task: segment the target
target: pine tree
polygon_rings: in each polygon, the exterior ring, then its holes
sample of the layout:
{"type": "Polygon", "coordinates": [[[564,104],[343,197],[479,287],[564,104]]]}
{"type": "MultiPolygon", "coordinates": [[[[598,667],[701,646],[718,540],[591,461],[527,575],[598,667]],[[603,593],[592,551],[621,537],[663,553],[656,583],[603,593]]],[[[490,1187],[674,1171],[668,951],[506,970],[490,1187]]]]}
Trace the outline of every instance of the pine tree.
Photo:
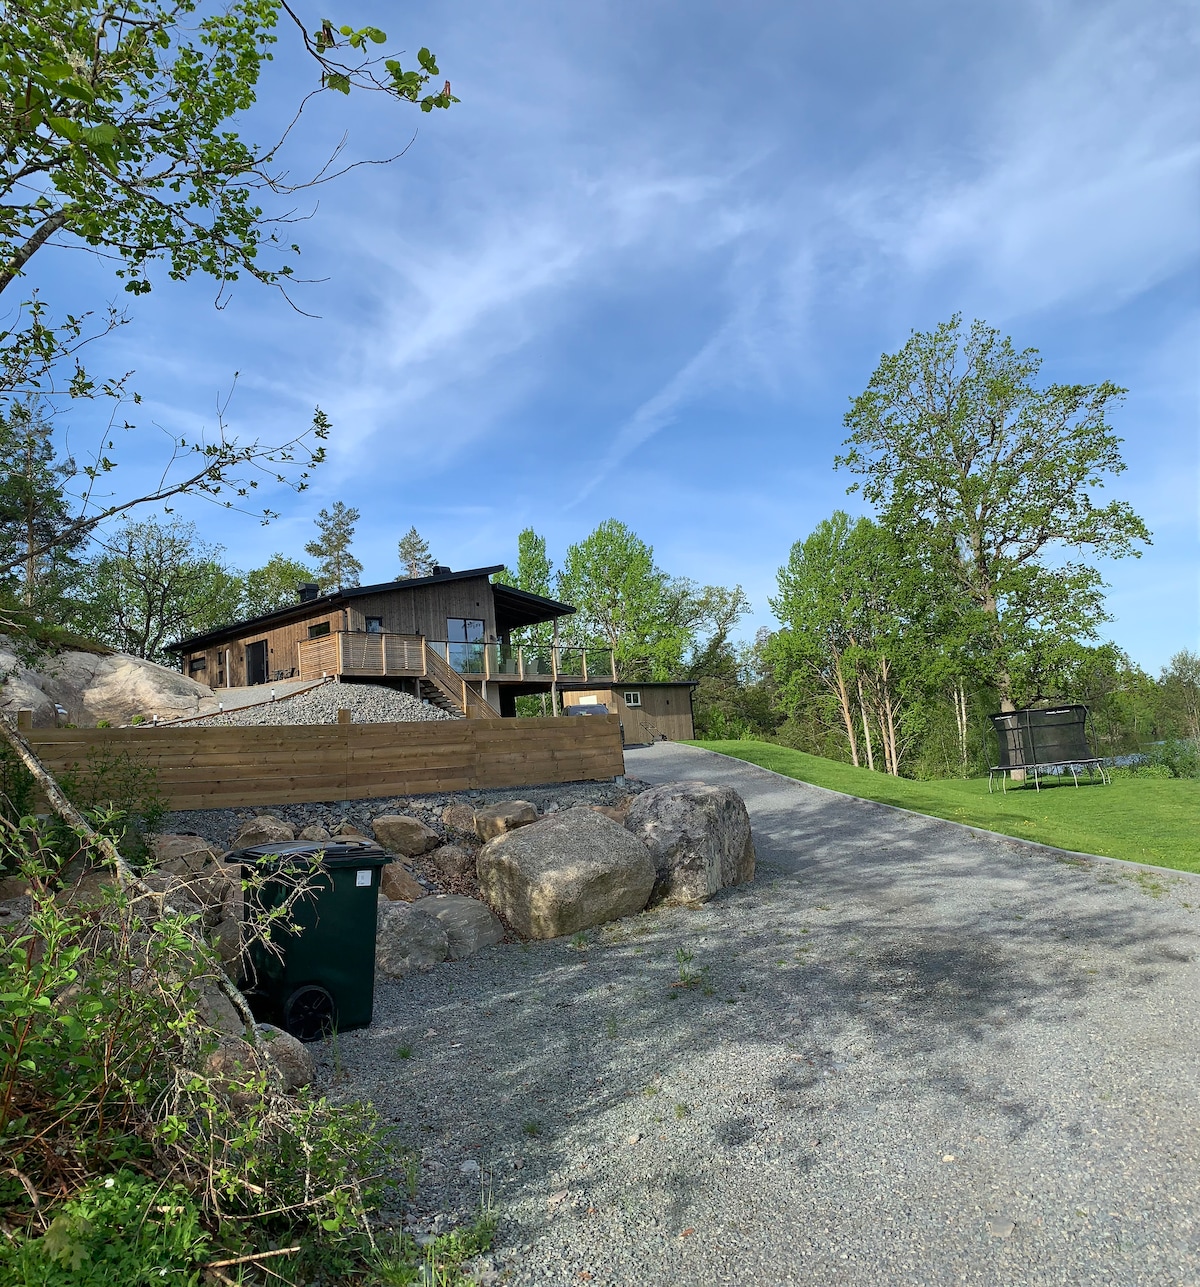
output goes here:
{"type": "Polygon", "coordinates": [[[311,557],[318,560],[317,577],[322,589],[358,586],[362,565],[350,552],[356,524],[360,517],[359,511],[338,500],[330,510],[322,509],[317,519],[318,537],[305,545],[305,552],[311,557]]]}
{"type": "Polygon", "coordinates": [[[62,597],[76,564],[70,552],[84,542],[83,535],[64,540],[48,554],[36,553],[46,543],[64,534],[76,518],[64,493],[65,483],[77,473],[74,460],[56,458],[52,427],[41,404],[33,398],[11,406],[8,416],[0,419],[0,558],[5,563],[20,563],[18,596],[24,609],[46,612],[62,597]]]}
{"type": "Polygon", "coordinates": [[[432,556],[428,544],[413,525],[398,544],[398,552],[403,576],[411,578],[424,577],[432,574],[436,561],[432,556]]]}

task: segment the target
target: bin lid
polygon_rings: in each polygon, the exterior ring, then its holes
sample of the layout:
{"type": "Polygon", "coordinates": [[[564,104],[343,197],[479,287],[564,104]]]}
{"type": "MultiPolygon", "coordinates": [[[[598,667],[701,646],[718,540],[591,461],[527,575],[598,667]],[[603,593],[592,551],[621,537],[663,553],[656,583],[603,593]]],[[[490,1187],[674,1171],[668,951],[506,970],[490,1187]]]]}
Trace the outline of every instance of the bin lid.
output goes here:
{"type": "Polygon", "coordinates": [[[224,857],[225,862],[252,863],[281,863],[290,858],[310,858],[317,854],[323,854],[322,866],[332,868],[345,867],[382,866],[392,861],[392,856],[377,844],[367,840],[344,840],[332,839],[327,842],[305,841],[292,841],[253,846],[228,852],[224,857]]]}

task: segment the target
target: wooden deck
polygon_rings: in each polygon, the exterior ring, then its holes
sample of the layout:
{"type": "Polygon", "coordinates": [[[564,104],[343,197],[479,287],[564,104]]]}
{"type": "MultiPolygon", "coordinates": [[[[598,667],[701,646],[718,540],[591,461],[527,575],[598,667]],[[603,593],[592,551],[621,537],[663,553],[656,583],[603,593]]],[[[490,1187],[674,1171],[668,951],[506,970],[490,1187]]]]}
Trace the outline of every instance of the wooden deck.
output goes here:
{"type": "Polygon", "coordinates": [[[549,689],[560,680],[617,680],[614,655],[611,649],[558,646],[508,647],[495,643],[462,644],[431,640],[418,636],[387,633],[338,632],[299,642],[300,679],[307,680],[331,676],[357,678],[405,678],[437,680],[448,672],[457,678],[456,684],[510,683],[549,689]]]}

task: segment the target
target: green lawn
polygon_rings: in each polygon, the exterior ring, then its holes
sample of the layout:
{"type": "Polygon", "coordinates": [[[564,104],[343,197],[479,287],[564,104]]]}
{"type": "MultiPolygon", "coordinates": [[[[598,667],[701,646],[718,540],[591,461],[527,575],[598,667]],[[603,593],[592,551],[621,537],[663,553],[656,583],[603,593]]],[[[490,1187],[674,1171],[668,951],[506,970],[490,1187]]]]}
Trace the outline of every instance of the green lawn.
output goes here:
{"type": "Polygon", "coordinates": [[[938,817],[1067,849],[1200,873],[1200,781],[1169,779],[1117,779],[1109,785],[1051,786],[1036,792],[1030,787],[989,794],[987,780],[910,781],[824,759],[768,743],[753,741],[711,741],[692,744],[756,764],[800,781],[938,817]]]}

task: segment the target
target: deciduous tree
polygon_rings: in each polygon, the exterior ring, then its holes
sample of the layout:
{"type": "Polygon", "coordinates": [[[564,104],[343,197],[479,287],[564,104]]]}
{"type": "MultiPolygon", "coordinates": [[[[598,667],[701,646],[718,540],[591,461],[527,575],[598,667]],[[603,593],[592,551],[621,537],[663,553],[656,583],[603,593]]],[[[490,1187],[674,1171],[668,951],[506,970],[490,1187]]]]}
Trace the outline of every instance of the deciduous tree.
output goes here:
{"type": "Polygon", "coordinates": [[[314,583],[318,576],[311,568],[280,553],[274,553],[261,568],[253,569],[246,573],[243,579],[242,597],[239,614],[244,617],[262,615],[297,602],[299,584],[314,583]]]}
{"type": "Polygon", "coordinates": [[[978,320],[966,331],[957,315],[930,333],[915,333],[899,352],[885,356],[846,416],[848,451],[836,462],[862,478],[852,486],[878,507],[882,523],[907,541],[941,551],[958,589],[988,621],[992,678],[1003,708],[1011,709],[1018,692],[1017,661],[1044,641],[1090,637],[1104,616],[1099,571],[1074,555],[1118,557],[1138,554],[1137,545],[1150,539],[1146,526],[1125,501],[1098,502],[1095,493],[1126,467],[1106,413],[1125,391],[1108,381],[1092,385],[1038,384],[1040,358],[1035,349],[1017,351],[1010,340],[978,320]]]}
{"type": "Polygon", "coordinates": [[[237,619],[242,587],[240,578],[225,567],[222,548],[201,541],[193,524],[176,520],[162,524],[155,519],[123,523],[106,543],[102,552],[88,563],[79,612],[82,629],[122,652],[169,664],[166,646],[182,637],[221,626],[237,619]]]}

